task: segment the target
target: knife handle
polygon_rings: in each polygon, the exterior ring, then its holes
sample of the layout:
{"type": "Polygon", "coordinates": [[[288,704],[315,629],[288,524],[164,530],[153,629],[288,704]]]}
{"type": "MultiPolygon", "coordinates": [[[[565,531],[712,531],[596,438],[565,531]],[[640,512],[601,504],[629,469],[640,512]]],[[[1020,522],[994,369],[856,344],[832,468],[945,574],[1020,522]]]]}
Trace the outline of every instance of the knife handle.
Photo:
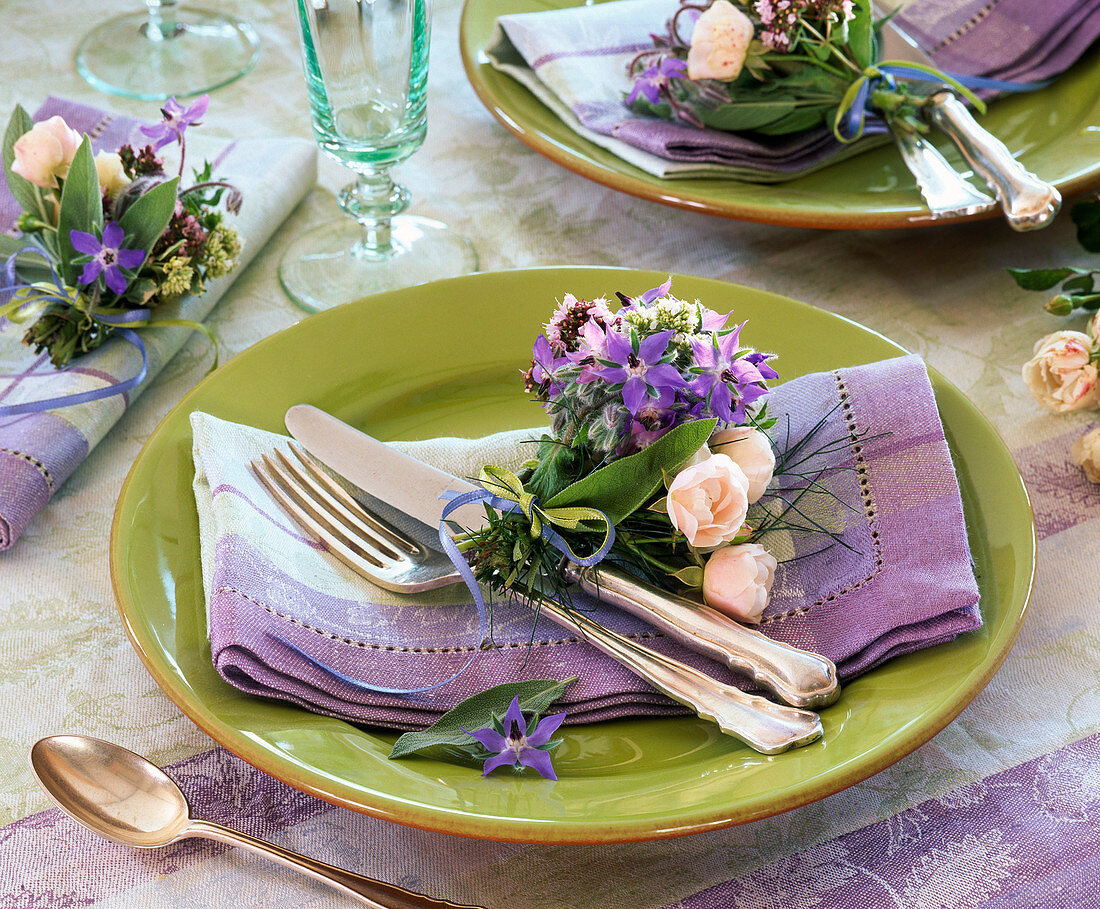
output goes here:
{"type": "Polygon", "coordinates": [[[774,703],[764,698],[721,683],[694,669],[612,632],[578,612],[568,612],[554,602],[544,601],[539,606],[540,612],[576,634],[671,698],[691,708],[698,716],[716,723],[722,731],[764,754],[778,754],[815,741],[823,735],[820,718],[812,712],[774,703]]]}
{"type": "Polygon", "coordinates": [[[1009,225],[1018,232],[1045,227],[1059,211],[1062,199],[1058,190],[1024,168],[1012,155],[1005,145],[976,122],[964,104],[952,92],[944,90],[929,97],[927,117],[951,138],[972,167],[981,175],[1000,201],[1009,225]]]}
{"type": "Polygon", "coordinates": [[[563,577],[600,601],[620,608],[650,623],[678,642],[726,665],[776,694],[781,700],[796,707],[819,708],[834,702],[841,693],[835,665],[825,657],[771,639],[704,605],[657,589],[614,567],[583,567],[567,561],[562,570],[563,577]]]}

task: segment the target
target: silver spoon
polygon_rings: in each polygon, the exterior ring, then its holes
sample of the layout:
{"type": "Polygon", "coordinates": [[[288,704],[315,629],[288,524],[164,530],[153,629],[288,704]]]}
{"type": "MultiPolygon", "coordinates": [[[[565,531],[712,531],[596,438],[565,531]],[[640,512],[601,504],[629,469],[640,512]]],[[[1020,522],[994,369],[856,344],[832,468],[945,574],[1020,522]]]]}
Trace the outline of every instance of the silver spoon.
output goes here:
{"type": "Polygon", "coordinates": [[[31,748],[30,761],[37,780],[61,811],[98,834],[117,843],[138,848],[160,848],[189,837],[204,838],[239,847],[307,875],[359,900],[374,909],[479,909],[432,898],[317,861],[220,825],[191,818],[186,796],[162,769],[125,748],[95,738],[77,735],[59,735],[41,739],[31,748]]]}

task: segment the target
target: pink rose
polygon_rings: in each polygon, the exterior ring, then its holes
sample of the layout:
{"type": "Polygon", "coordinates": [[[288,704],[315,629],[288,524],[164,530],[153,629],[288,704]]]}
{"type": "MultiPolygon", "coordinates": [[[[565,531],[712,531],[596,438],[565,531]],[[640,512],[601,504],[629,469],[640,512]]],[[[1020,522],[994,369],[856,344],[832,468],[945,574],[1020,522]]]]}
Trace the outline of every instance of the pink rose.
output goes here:
{"type": "Polygon", "coordinates": [[[741,467],[749,482],[748,499],[750,505],[759,500],[771,482],[776,462],[770,441],[765,434],[751,427],[734,427],[719,431],[712,436],[708,444],[711,450],[728,456],[741,467]]]}
{"type": "Polygon", "coordinates": [[[712,548],[731,541],[742,527],[748,506],[748,480],[743,471],[731,458],[722,454],[715,454],[699,463],[683,468],[670,485],[666,499],[667,513],[674,528],[684,534],[692,548],[712,548]]]}
{"type": "Polygon", "coordinates": [[[722,547],[711,554],[704,568],[703,595],[707,604],[739,621],[755,624],[759,622],[767,604],[777,564],[776,559],[759,544],[751,543],[722,547]]]}
{"type": "Polygon", "coordinates": [[[61,116],[53,116],[47,120],[35,124],[32,129],[17,139],[14,145],[14,159],[11,170],[34,185],[47,189],[58,188],[58,177],[65,178],[81,142],[81,135],[70,128],[61,116]]]}
{"type": "Polygon", "coordinates": [[[1033,357],[1022,367],[1022,377],[1036,401],[1058,413],[1098,407],[1097,366],[1091,362],[1092,338],[1080,332],[1063,330],[1050,334],[1036,343],[1033,357]]]}
{"type": "Polygon", "coordinates": [[[753,23],[743,12],[735,7],[727,0],[717,0],[699,16],[692,31],[687,62],[689,79],[714,79],[722,81],[732,81],[741,73],[754,32],[753,23]]]}

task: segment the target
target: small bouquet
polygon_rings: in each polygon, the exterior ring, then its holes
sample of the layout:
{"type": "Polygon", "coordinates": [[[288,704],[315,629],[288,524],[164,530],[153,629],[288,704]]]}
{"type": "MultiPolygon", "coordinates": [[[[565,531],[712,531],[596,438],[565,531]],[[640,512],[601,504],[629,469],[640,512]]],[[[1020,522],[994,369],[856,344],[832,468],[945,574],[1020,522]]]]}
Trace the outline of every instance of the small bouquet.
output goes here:
{"type": "Polygon", "coordinates": [[[3,162],[9,189],[23,211],[16,225],[23,234],[19,239],[0,237],[0,264],[6,259],[0,293],[11,298],[0,306],[0,316],[26,326],[22,340],[37,352],[47,351],[54,366],[61,368],[118,332],[131,338],[130,329],[159,325],[182,325],[208,333],[202,324],[180,319],[155,320],[153,311],[188,294],[203,294],[207,281],[227,275],[237,263],[242,243],[217,206],[224,200],[226,211],[239,212],[242,196],[233,186],[215,178],[209,161],[194,170],[191,182],[184,184],[187,128],[198,124],[209,103],[205,95],[186,108],[171,98],[162,110],[163,121],[140,129],[151,143],[136,149],[129,145],[93,155],[90,138],[77,133],[58,115],[36,125],[20,106],[15,109],[3,139],[3,162]],[[179,171],[170,177],[159,151],[171,144],[179,144],[179,171]]]}
{"type": "Polygon", "coordinates": [[[949,85],[983,112],[984,104],[956,80],[932,68],[911,62],[878,60],[876,29],[869,0],[683,0],[662,34],[653,36],[654,48],[638,55],[629,65],[629,74],[635,81],[625,101],[633,109],[700,128],[779,135],[801,132],[827,123],[840,141],[851,142],[862,134],[867,109],[881,115],[893,130],[924,133],[929,129],[919,114],[930,83],[949,85]]]}
{"type": "Polygon", "coordinates": [[[520,593],[537,601],[546,596],[569,604],[557,570],[563,556],[589,565],[604,558],[641,578],[671,590],[700,593],[708,603],[742,621],[759,622],[768,597],[777,561],[756,539],[783,519],[783,512],[760,507],[750,522],[750,508],[760,503],[778,463],[766,431],[775,423],[766,415],[767,382],[778,377],[770,362],[774,356],[743,344],[744,323],[728,326],[728,316],[673,296],[668,282],[635,298],[619,294],[617,309],[605,299],[583,300],[567,293],[533,346],[533,361],[523,375],[525,386],[551,417],[551,430],[539,440],[537,454],[515,474],[493,465],[484,468],[478,481],[486,492],[488,524],[479,530],[460,532],[456,539],[477,580],[495,594],[520,593]]]}

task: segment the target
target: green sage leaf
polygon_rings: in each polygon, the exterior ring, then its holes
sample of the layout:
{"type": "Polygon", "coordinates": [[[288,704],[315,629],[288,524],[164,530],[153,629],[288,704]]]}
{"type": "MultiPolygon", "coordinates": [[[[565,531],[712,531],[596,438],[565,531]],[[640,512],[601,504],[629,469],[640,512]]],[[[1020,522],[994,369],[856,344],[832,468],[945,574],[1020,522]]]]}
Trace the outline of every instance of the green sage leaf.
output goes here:
{"type": "Polygon", "coordinates": [[[603,511],[615,526],[647,502],[663,485],[664,473],[675,474],[707,442],[718,421],[712,418],[684,423],[667,433],[651,446],[630,456],[613,461],[567,487],[544,504],[547,508],[574,505],[583,505],[603,511]]]}
{"type": "Polygon", "coordinates": [[[102,233],[103,215],[100,189],[90,140],[86,135],[77,151],[62,190],[58,222],[59,265],[64,281],[68,284],[74,284],[80,267],[71,261],[78,255],[71,244],[71,230],[77,230],[98,235],[102,233]]]}
{"type": "Polygon", "coordinates": [[[32,129],[34,124],[31,118],[20,105],[16,105],[3,137],[2,156],[6,180],[11,194],[24,210],[44,218],[47,213],[43,190],[11,171],[15,158],[14,145],[21,136],[32,129]]]}
{"type": "Polygon", "coordinates": [[[870,0],[855,0],[853,7],[854,17],[847,23],[848,41],[848,46],[856,63],[861,69],[865,69],[873,64],[876,58],[876,46],[874,30],[874,24],[870,0]]]}
{"type": "Polygon", "coordinates": [[[1008,272],[1020,287],[1026,290],[1038,291],[1050,289],[1063,280],[1071,275],[1085,271],[1066,266],[1058,268],[1028,269],[1008,268],[1008,272]]]}
{"type": "Polygon", "coordinates": [[[173,178],[156,186],[142,195],[128,207],[119,220],[119,224],[126,233],[128,247],[138,247],[150,253],[158,238],[163,234],[169,223],[174,212],[177,195],[178,178],[173,178]]]}
{"type": "Polygon", "coordinates": [[[494,715],[502,716],[513,698],[518,696],[521,709],[529,713],[544,713],[577,677],[572,677],[565,680],[534,680],[506,683],[490,688],[463,701],[447,712],[427,729],[405,733],[397,739],[388,757],[395,759],[428,749],[444,746],[466,746],[477,742],[462,729],[474,731],[488,727],[492,724],[494,715]]]}

